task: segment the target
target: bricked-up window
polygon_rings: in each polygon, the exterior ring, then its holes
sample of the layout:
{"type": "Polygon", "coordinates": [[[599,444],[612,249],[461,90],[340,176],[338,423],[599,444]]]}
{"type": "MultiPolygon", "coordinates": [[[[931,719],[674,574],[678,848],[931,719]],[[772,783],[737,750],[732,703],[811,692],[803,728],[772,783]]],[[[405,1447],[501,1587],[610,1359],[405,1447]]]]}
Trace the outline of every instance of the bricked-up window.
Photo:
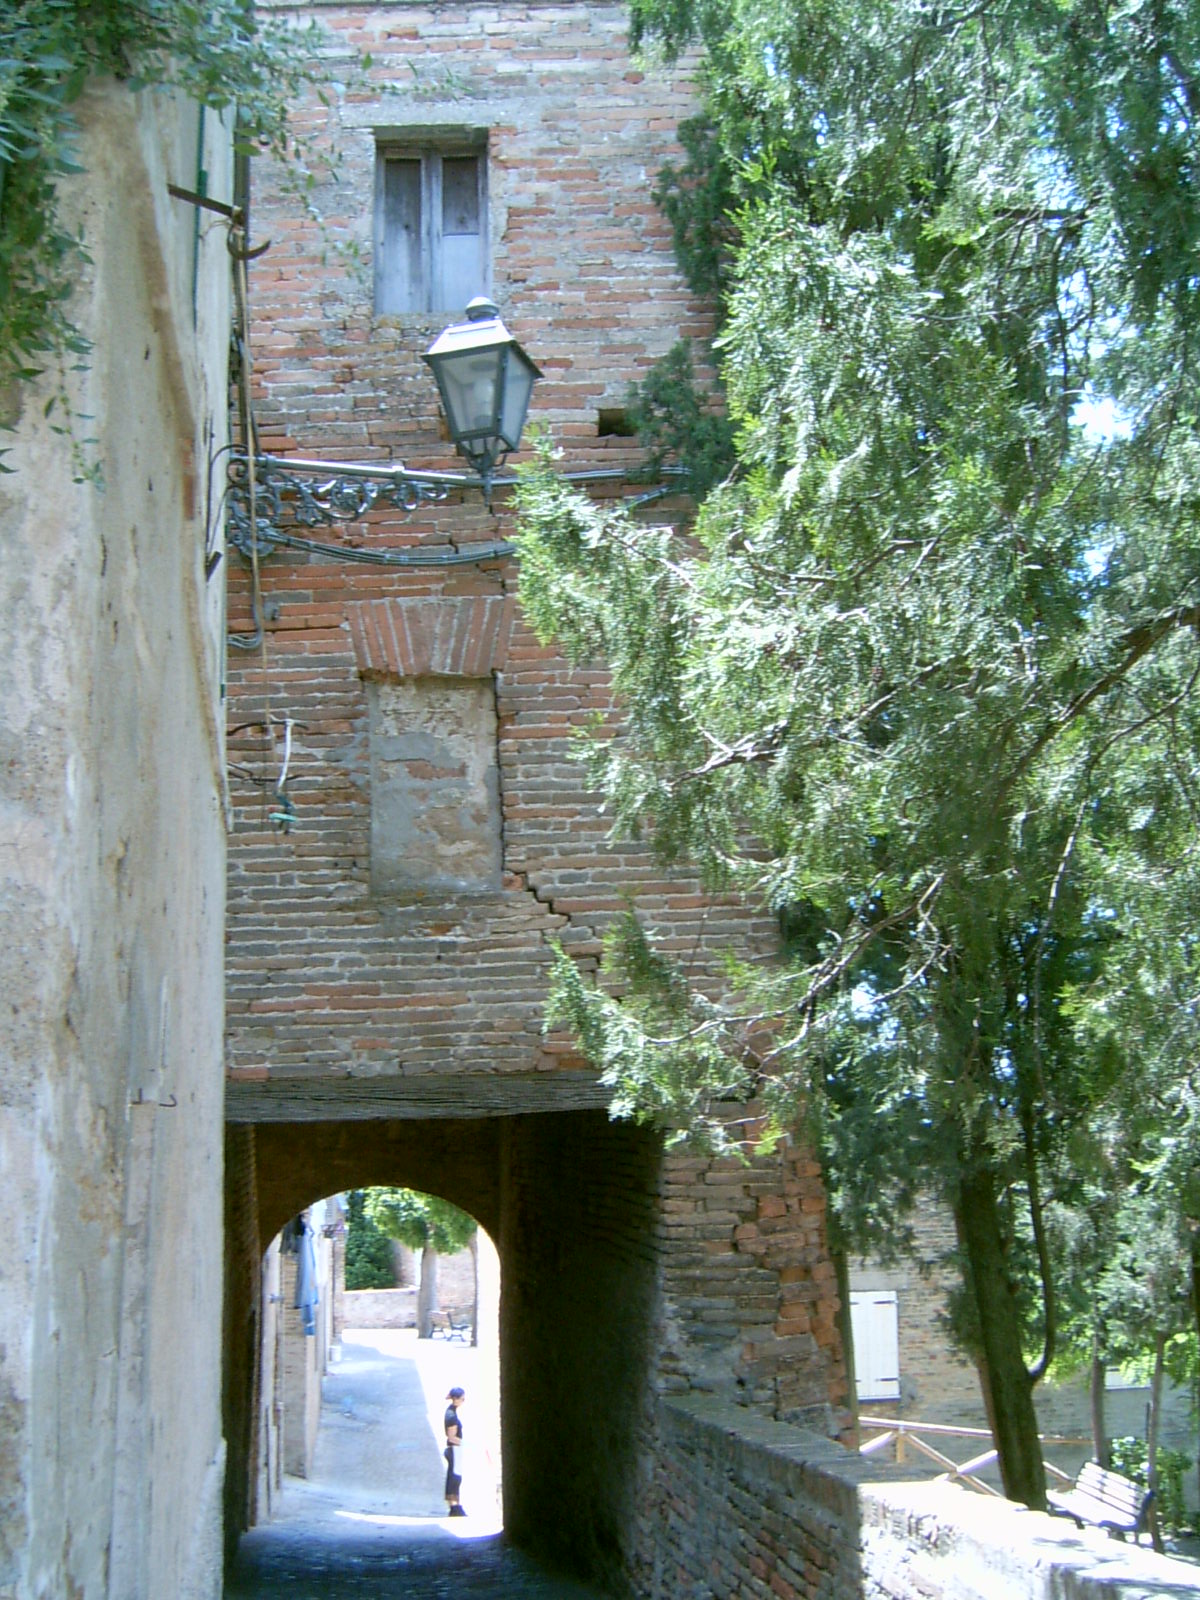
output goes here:
{"type": "Polygon", "coordinates": [[[493,680],[420,677],[368,684],[371,803],[371,880],[374,893],[386,896],[494,892],[500,888],[502,865],[495,695],[493,680]]]}
{"type": "Polygon", "coordinates": [[[382,140],[377,147],[375,231],[375,309],[378,314],[428,311],[461,313],[471,299],[488,289],[486,156],[478,141],[457,140],[436,148],[382,140]]]}

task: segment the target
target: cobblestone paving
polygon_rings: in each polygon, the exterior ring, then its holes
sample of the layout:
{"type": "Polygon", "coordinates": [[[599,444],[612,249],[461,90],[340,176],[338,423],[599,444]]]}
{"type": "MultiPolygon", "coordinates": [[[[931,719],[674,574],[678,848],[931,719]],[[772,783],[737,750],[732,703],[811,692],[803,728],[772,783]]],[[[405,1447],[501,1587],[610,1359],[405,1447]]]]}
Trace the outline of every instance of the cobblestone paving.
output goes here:
{"type": "Polygon", "coordinates": [[[549,1573],[503,1542],[496,1504],[493,1452],[477,1443],[487,1439],[486,1400],[488,1381],[480,1352],[435,1341],[417,1341],[412,1333],[348,1332],[326,1380],[313,1472],[308,1479],[287,1478],[271,1520],[243,1537],[224,1600],[450,1600],[605,1600],[594,1591],[549,1573]],[[450,1522],[443,1513],[440,1420],[449,1383],[462,1383],[477,1409],[466,1412],[468,1446],[478,1441],[464,1468],[464,1500],[469,1516],[450,1522]]]}
{"type": "Polygon", "coordinates": [[[225,1592],[227,1600],[386,1600],[558,1600],[604,1600],[594,1591],[544,1571],[517,1551],[503,1547],[502,1535],[457,1538],[448,1534],[432,1537],[418,1530],[402,1528],[333,1532],[326,1527],[303,1530],[273,1526],[253,1532],[243,1540],[235,1573],[225,1592]]]}

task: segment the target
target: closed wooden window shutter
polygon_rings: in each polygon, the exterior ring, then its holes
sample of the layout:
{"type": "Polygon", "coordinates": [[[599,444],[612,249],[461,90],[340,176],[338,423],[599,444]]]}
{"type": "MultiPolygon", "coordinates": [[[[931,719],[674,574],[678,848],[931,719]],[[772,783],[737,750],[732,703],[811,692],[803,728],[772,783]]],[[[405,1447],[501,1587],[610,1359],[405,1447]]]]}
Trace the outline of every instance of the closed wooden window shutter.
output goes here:
{"type": "Polygon", "coordinates": [[[380,150],[378,159],[375,240],[375,310],[380,314],[427,311],[461,313],[469,301],[488,289],[486,222],[486,161],[482,153],[380,150]]]}
{"type": "Polygon", "coordinates": [[[438,303],[430,309],[460,310],[485,288],[482,267],[483,263],[481,171],[483,161],[477,156],[442,156],[441,161],[441,229],[440,250],[434,258],[440,260],[440,282],[437,286],[438,303]]]}
{"type": "Polygon", "coordinates": [[[851,1322],[853,1332],[857,1395],[860,1401],[894,1399],[900,1398],[898,1326],[898,1308],[896,1291],[853,1291],[850,1296],[851,1322]]]}
{"type": "Polygon", "coordinates": [[[399,312],[424,309],[423,273],[421,160],[387,157],[381,162],[376,255],[376,312],[399,312]]]}

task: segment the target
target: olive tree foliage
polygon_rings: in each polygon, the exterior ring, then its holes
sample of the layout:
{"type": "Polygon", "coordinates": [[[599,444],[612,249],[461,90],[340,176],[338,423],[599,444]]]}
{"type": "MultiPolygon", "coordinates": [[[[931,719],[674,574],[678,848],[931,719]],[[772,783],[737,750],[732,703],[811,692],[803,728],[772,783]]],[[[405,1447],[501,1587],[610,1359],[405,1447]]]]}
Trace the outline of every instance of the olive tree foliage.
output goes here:
{"type": "Polygon", "coordinates": [[[418,1290],[417,1323],[419,1338],[430,1338],[432,1333],[432,1313],[437,1307],[437,1266],[439,1255],[455,1253],[473,1243],[478,1227],[471,1216],[444,1199],[404,1188],[376,1187],[366,1190],[364,1209],[366,1216],[383,1235],[422,1252],[418,1290]]]}
{"type": "Polygon", "coordinates": [[[1157,1095],[1176,1077],[1194,1039],[1196,858],[1200,471],[1197,309],[1200,302],[1200,11],[1181,0],[988,0],[968,6],[913,0],[634,0],[635,33],[646,49],[701,45],[707,108],[684,142],[692,156],[660,185],[686,258],[722,291],[721,355],[737,461],[684,533],[586,504],[541,464],[522,489],[522,598],[540,633],[609,666],[624,717],[591,744],[591,772],[618,829],[645,832],[665,859],[697,862],[711,886],[742,891],[781,913],[788,958],[754,971],[731,956],[728,1000],[699,999],[678,972],[656,983],[652,932],[624,923],[610,943],[610,983],[591,986],[560,956],[553,1006],[602,1065],[619,1109],[720,1133],[715,1100],[754,1088],[786,1129],[804,1104],[822,1143],[837,1209],[855,1237],[888,1226],[893,1196],[932,1187],[955,1211],[964,1277],[963,1332],[976,1357],[1010,1495],[1045,1503],[1031,1392],[1057,1345],[1054,1211],[1079,1202],[1079,1163],[1097,1117],[1139,1098],[1128,1077],[1148,1064],[1115,1015],[1146,1021],[1156,993],[1157,1095]]]}

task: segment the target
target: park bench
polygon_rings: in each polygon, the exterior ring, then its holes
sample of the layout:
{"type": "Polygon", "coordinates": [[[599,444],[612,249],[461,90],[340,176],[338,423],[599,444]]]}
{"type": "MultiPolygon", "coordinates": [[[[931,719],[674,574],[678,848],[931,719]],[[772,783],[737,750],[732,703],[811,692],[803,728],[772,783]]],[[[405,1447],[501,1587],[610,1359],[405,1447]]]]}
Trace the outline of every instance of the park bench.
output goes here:
{"type": "Polygon", "coordinates": [[[1079,1527],[1090,1525],[1103,1528],[1123,1539],[1127,1532],[1133,1532],[1136,1542],[1148,1515],[1153,1493],[1120,1474],[1105,1469],[1093,1459],[1082,1466],[1070,1490],[1050,1492],[1047,1496],[1050,1512],[1072,1517],[1079,1527]]]}
{"type": "Polygon", "coordinates": [[[431,1331],[433,1336],[468,1343],[471,1327],[469,1318],[457,1312],[439,1310],[431,1313],[431,1331]]]}

